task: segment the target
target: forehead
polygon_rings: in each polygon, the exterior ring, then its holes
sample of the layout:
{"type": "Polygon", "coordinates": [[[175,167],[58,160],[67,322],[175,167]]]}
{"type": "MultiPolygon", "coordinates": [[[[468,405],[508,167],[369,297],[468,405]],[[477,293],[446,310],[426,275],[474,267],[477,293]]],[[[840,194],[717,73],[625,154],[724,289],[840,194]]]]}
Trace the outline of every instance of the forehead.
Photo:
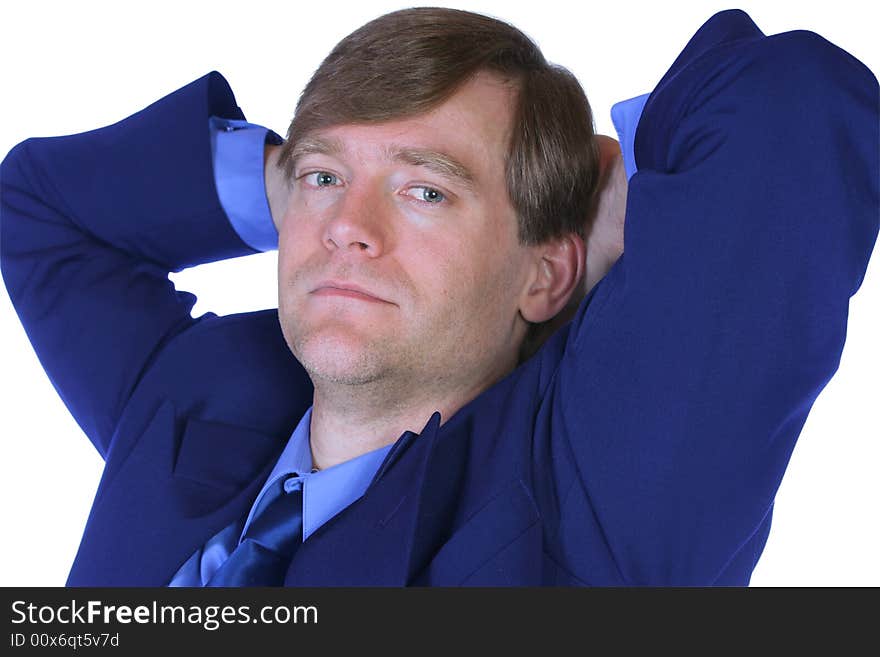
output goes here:
{"type": "Polygon", "coordinates": [[[446,154],[454,161],[460,161],[477,173],[488,168],[496,169],[506,158],[510,135],[516,92],[514,85],[492,74],[480,72],[465,83],[448,100],[422,115],[375,124],[345,124],[318,130],[302,139],[302,148],[294,147],[294,151],[303,154],[315,151],[364,157],[389,159],[390,153],[404,149],[446,154]]]}

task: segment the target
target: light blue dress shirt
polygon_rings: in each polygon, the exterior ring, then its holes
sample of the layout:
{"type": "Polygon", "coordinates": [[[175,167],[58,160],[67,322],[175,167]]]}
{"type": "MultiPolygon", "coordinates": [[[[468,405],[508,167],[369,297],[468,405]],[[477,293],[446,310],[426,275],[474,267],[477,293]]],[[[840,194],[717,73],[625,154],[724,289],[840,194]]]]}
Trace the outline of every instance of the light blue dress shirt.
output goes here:
{"type": "Polygon", "coordinates": [[[264,184],[264,150],[266,141],[280,143],[281,137],[264,127],[244,121],[210,117],[209,122],[215,184],[221,204],[232,226],[243,241],[257,251],[267,251],[277,248],[278,236],[271,215],[264,184]]]}
{"type": "MultiPolygon", "coordinates": [[[[243,523],[239,520],[220,531],[184,563],[172,579],[168,586],[203,586],[239,543],[262,497],[276,480],[289,475],[296,475],[285,482],[286,491],[303,487],[303,537],[304,541],[321,526],[363,495],[391,447],[391,444],[322,471],[313,472],[310,442],[311,407],[301,419],[243,523]]],[[[277,248],[278,236],[271,215],[264,187],[264,148],[267,141],[280,143],[281,137],[264,127],[243,121],[211,117],[209,122],[216,189],[222,205],[233,227],[244,242],[259,252],[277,248]]],[[[611,110],[611,116],[621,147],[627,179],[636,173],[634,143],[637,126],[649,94],[615,103],[611,110]]]]}
{"type": "Polygon", "coordinates": [[[310,424],[312,409],[310,408],[299,423],[250,511],[242,533],[246,530],[262,497],[278,479],[291,475],[298,475],[287,479],[284,485],[286,492],[303,487],[303,539],[305,540],[324,523],[363,495],[392,445],[390,444],[324,470],[314,471],[310,443],[310,424]]]}
{"type": "Polygon", "coordinates": [[[651,94],[645,94],[616,103],[610,111],[613,124],[617,133],[621,148],[626,175],[628,180],[636,173],[637,169],[634,152],[634,144],[637,126],[645,105],[651,94]]]}
{"type": "Polygon", "coordinates": [[[229,525],[214,536],[185,562],[172,579],[168,586],[203,586],[240,542],[262,498],[278,479],[293,475],[284,484],[286,493],[299,488],[303,489],[303,541],[326,522],[363,495],[392,445],[390,444],[324,470],[314,471],[310,443],[311,407],[299,422],[253,505],[244,523],[239,520],[229,525]]]}

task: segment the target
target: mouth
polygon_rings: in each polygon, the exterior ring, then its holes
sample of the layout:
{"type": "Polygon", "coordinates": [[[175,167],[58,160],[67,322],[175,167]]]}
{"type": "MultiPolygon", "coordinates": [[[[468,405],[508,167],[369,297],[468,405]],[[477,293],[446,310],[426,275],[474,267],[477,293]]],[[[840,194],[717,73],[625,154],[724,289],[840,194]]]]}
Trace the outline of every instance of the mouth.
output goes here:
{"type": "Polygon", "coordinates": [[[310,293],[315,296],[349,298],[367,302],[376,303],[390,304],[393,303],[353,283],[334,281],[325,281],[318,284],[310,293]]]}

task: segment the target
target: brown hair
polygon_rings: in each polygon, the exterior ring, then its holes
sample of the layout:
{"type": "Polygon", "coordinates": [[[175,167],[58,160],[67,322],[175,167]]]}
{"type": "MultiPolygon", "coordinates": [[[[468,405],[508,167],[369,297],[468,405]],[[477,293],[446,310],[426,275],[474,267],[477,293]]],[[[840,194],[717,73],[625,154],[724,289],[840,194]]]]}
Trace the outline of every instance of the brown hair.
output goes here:
{"type": "Polygon", "coordinates": [[[314,131],[344,124],[375,123],[415,116],[439,106],[478,71],[490,71],[517,84],[518,92],[506,167],[508,193],[519,219],[519,240],[525,244],[538,244],[573,231],[582,235],[598,182],[598,150],[595,143],[591,108],[579,83],[567,69],[548,63],[535,43],[518,29],[494,18],[459,10],[440,8],[413,8],[386,14],[369,22],[343,39],[319,66],[300,97],[279,162],[291,176],[292,155],[297,142],[314,131]]]}

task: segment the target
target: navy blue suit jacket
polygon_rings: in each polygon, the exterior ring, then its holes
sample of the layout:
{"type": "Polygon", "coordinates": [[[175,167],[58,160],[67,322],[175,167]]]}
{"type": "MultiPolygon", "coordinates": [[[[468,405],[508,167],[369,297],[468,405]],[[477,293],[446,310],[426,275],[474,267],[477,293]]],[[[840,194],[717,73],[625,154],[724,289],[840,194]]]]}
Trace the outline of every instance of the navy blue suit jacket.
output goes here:
{"type": "MultiPolygon", "coordinates": [[[[746,584],[767,537],[774,495],[811,404],[835,371],[844,342],[849,298],[859,288],[878,230],[878,85],[862,63],[814,33],[798,31],[765,37],[745,13],[733,10],[715,15],[697,32],[649,97],[636,134],[635,155],[639,170],[629,184],[624,254],[582,303],[575,318],[529,360],[448,419],[434,415],[419,435],[407,433],[396,442],[364,496],[318,530],[299,550],[286,577],[287,585],[513,585],[746,584]]],[[[246,513],[297,421],[311,402],[312,384],[283,341],[276,311],[191,318],[192,295],[174,290],[167,272],[252,252],[230,227],[214,189],[207,117],[244,118],[225,80],[213,72],[115,125],[79,135],[25,141],[2,164],[2,268],[10,296],[43,365],[65,403],[107,462],[68,584],[73,585],[165,585],[184,560],[210,536],[246,513]]]]}

